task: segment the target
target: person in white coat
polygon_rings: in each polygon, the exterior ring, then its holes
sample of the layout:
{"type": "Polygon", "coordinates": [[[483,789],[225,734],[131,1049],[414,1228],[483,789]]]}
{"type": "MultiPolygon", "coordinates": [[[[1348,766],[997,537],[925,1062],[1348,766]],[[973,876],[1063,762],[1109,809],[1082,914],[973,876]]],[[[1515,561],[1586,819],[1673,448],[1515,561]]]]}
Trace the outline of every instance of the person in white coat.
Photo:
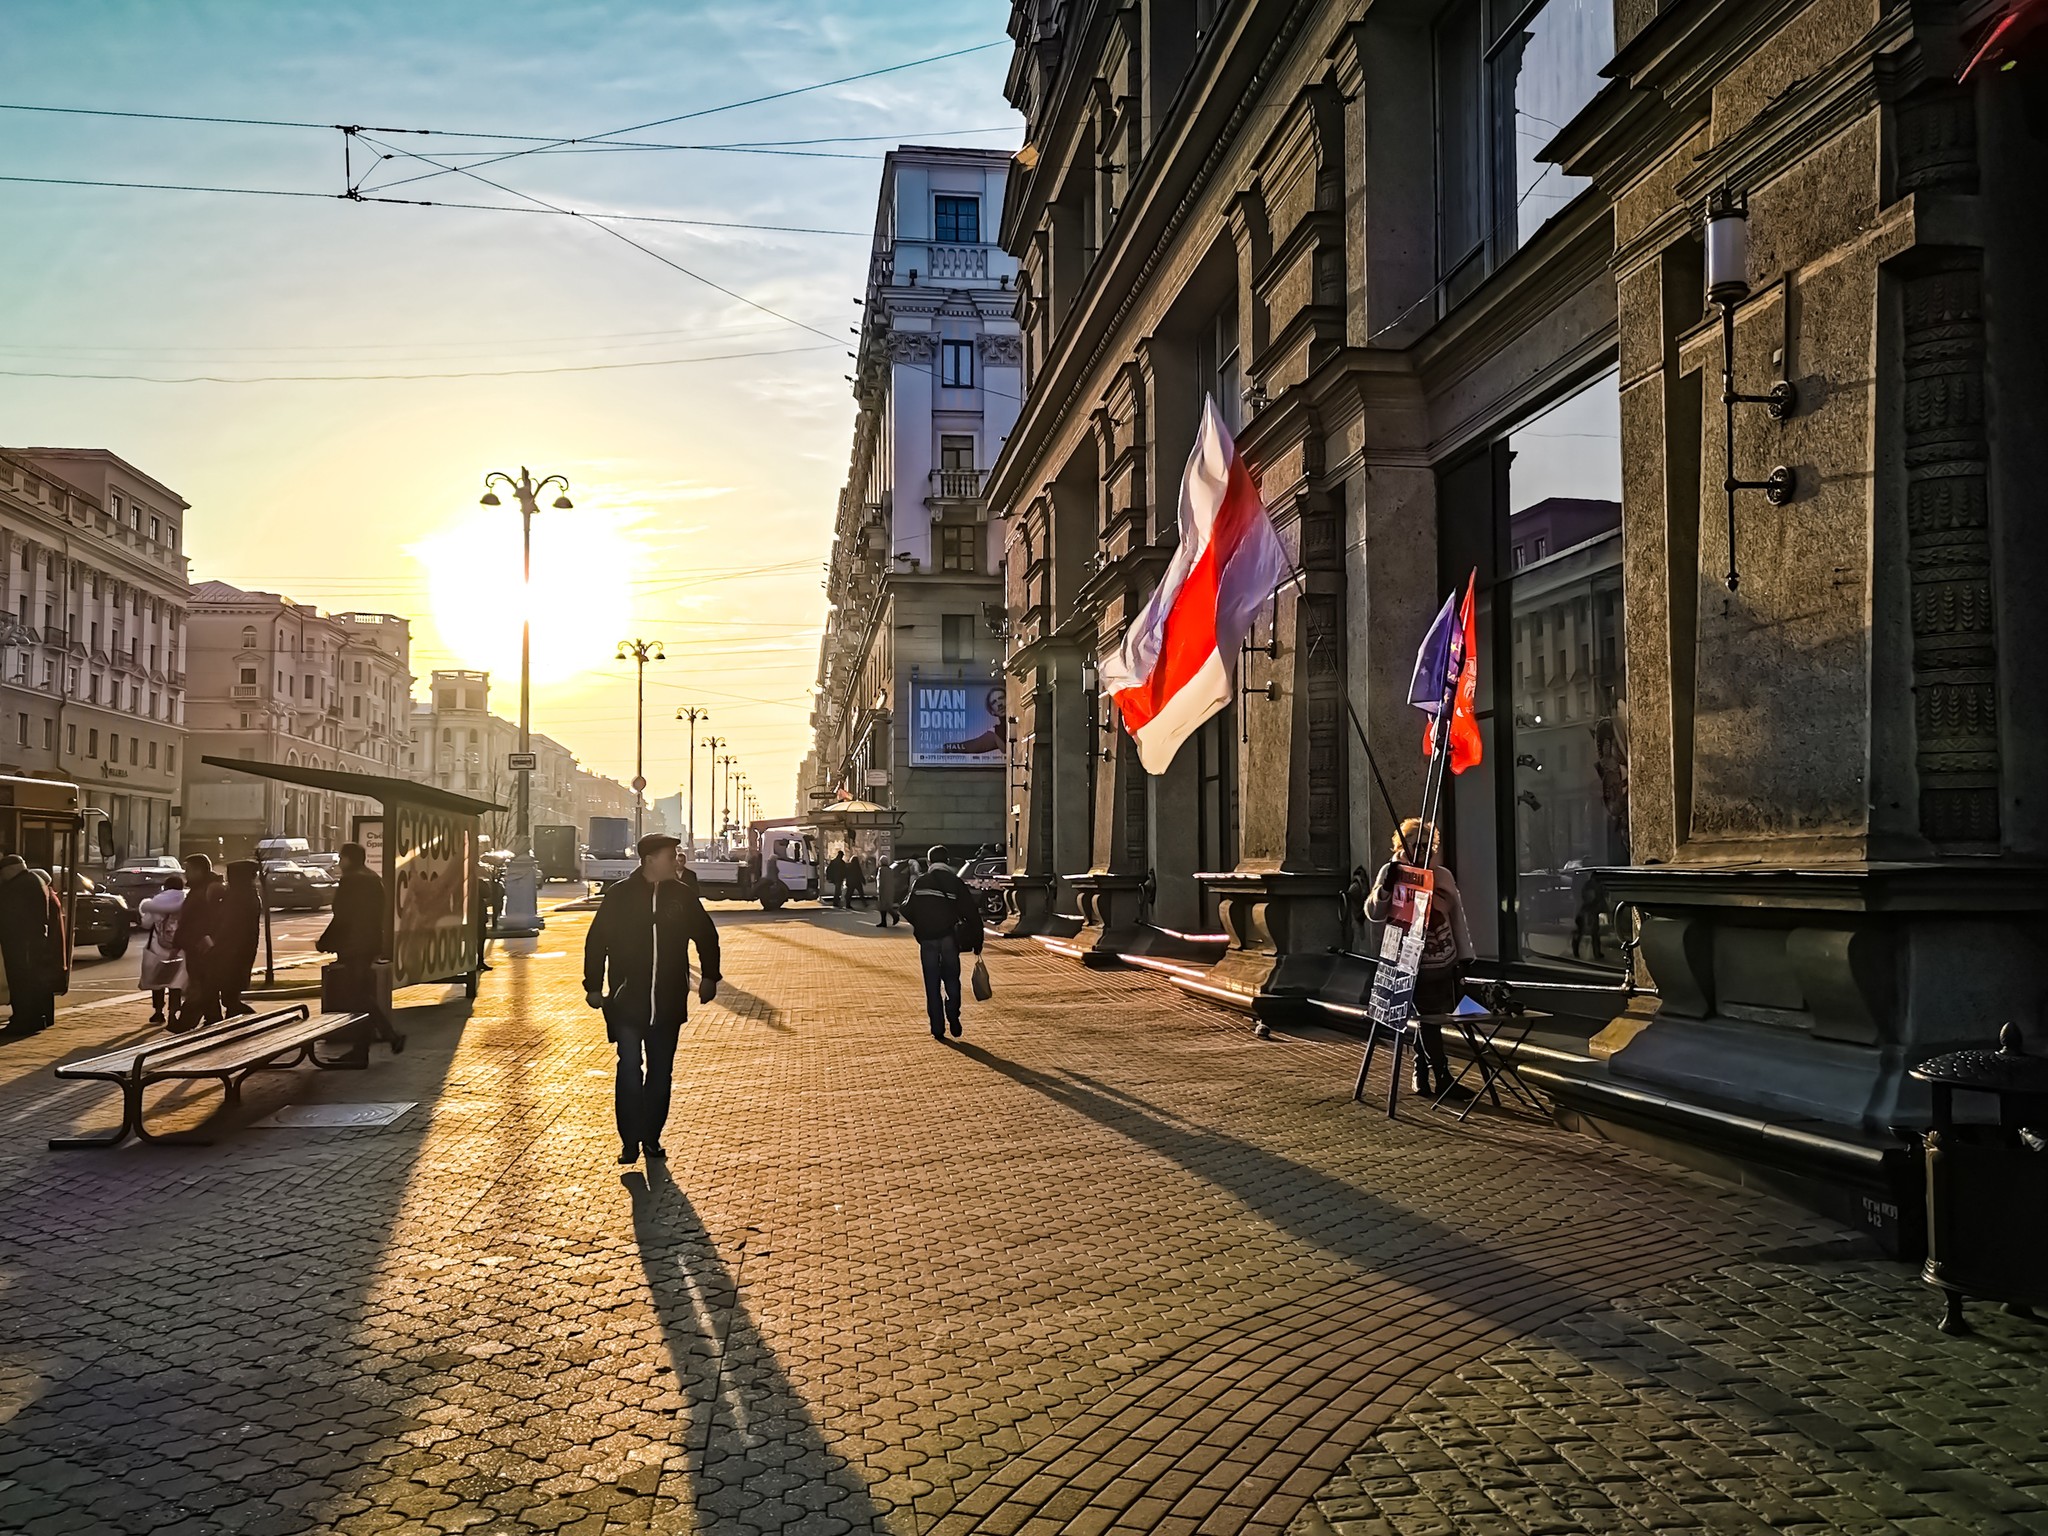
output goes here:
{"type": "Polygon", "coordinates": [[[186,896],[182,875],[171,875],[161,892],[144,900],[139,908],[145,939],[140,968],[139,986],[151,991],[153,1011],[149,1022],[159,1024],[166,1021],[166,1002],[168,994],[169,1017],[176,1017],[181,1007],[186,980],[186,968],[178,937],[179,918],[186,896]]]}

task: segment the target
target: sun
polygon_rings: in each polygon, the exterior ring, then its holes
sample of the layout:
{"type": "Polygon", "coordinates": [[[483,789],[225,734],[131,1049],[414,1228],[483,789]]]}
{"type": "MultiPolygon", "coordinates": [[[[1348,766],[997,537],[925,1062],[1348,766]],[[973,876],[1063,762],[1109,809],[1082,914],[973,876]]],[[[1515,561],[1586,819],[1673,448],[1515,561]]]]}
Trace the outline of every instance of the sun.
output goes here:
{"type": "MultiPolygon", "coordinates": [[[[536,684],[559,682],[611,660],[619,636],[629,628],[632,610],[630,574],[637,553],[606,509],[544,510],[533,519],[532,604],[532,675],[536,684]]],[[[426,569],[431,610],[441,646],[465,665],[517,684],[523,611],[519,519],[515,508],[470,510],[411,548],[426,569]]]]}

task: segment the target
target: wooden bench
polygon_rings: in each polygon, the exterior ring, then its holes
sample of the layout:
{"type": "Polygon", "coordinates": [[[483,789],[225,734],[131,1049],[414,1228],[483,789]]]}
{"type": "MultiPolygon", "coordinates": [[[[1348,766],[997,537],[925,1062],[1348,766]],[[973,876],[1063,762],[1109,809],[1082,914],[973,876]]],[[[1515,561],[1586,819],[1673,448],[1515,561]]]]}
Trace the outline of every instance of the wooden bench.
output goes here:
{"type": "Polygon", "coordinates": [[[143,1113],[144,1088],[159,1082],[214,1079],[222,1083],[228,1105],[238,1102],[243,1079],[259,1070],[287,1069],[308,1061],[325,1070],[345,1064],[322,1060],[314,1047],[367,1019],[363,1013],[311,1013],[305,1004],[234,1018],[189,1034],[161,1034],[99,1055],[58,1065],[54,1074],[61,1079],[103,1080],[122,1090],[123,1120],[118,1130],[108,1136],[51,1138],[52,1149],[114,1147],[133,1136],[155,1143],[209,1144],[189,1135],[155,1136],[146,1129],[143,1113]]]}

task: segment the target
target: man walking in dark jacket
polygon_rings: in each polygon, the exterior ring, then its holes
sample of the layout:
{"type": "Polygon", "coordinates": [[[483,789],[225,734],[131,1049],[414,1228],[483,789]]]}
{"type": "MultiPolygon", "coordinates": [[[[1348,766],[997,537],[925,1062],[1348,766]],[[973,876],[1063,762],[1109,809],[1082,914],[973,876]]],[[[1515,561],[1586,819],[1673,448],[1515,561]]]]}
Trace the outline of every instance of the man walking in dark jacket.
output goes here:
{"type": "Polygon", "coordinates": [[[334,897],[331,920],[317,942],[318,950],[335,955],[329,1001],[334,1007],[369,1015],[369,1032],[341,1059],[346,1065],[366,1064],[372,1039],[389,1041],[394,1054],[404,1049],[405,1036],[396,1030],[384,1002],[376,971],[377,960],[383,958],[385,898],[382,878],[367,869],[365,849],[357,843],[346,843],[339,849],[340,881],[334,897]]]}
{"type": "Polygon", "coordinates": [[[680,864],[678,838],[652,833],[639,842],[640,869],[606,890],[585,939],[584,979],[587,1003],[605,1014],[607,1035],[618,1051],[615,1109],[623,1164],[634,1163],[642,1150],[653,1159],[666,1157],[660,1138],[669,1112],[674,1058],[687,1009],[690,980],[689,945],[695,943],[701,975],[700,1001],[713,1001],[721,974],[717,933],[699,897],[696,877],[680,864]]]}
{"type": "Polygon", "coordinates": [[[945,860],[946,849],[934,846],[929,852],[926,870],[916,879],[902,905],[919,945],[929,1024],[933,1039],[944,1039],[948,1027],[955,1038],[962,1033],[961,952],[981,953],[983,934],[980,906],[973,894],[945,860]]]}
{"type": "Polygon", "coordinates": [[[54,1023],[55,998],[68,984],[69,947],[62,900],[19,855],[10,854],[0,859],[0,956],[3,960],[12,1012],[7,1032],[12,1035],[34,1034],[54,1023]]]}

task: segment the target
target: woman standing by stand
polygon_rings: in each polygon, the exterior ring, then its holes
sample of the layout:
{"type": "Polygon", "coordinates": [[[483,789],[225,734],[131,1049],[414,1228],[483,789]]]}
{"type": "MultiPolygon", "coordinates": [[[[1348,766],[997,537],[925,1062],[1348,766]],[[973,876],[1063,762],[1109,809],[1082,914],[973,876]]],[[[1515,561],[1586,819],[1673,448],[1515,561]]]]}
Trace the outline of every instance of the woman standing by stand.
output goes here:
{"type": "Polygon", "coordinates": [[[178,939],[179,918],[186,896],[182,875],[171,875],[159,893],[144,900],[139,908],[145,939],[140,968],[139,986],[151,991],[153,1011],[149,1022],[157,1025],[166,1022],[166,1002],[168,994],[169,1017],[175,1017],[182,1005],[187,972],[178,939]]]}

